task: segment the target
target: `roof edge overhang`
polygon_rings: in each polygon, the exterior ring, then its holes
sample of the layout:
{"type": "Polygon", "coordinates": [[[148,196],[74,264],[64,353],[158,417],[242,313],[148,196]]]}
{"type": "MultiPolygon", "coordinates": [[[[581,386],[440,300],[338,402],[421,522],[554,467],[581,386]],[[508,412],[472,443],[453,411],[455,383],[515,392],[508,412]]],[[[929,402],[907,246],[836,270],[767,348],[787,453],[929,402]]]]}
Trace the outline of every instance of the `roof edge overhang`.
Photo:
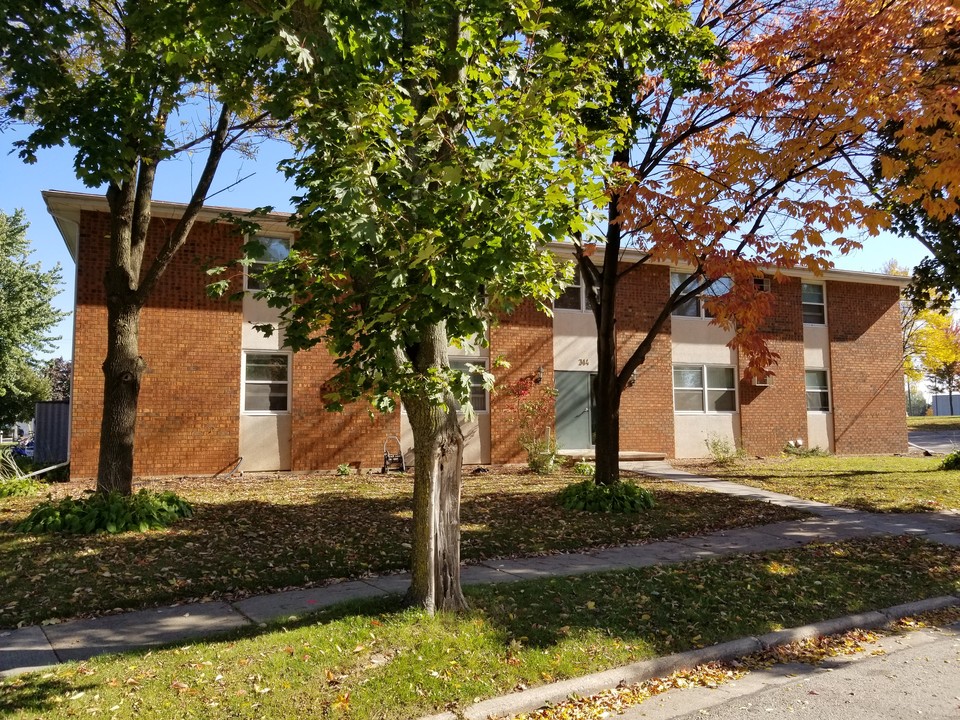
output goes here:
{"type": "MultiPolygon", "coordinates": [[[[79,240],[79,224],[81,211],[108,212],[109,208],[105,195],[67,191],[47,190],[41,192],[48,210],[54,219],[72,258],[76,263],[79,240]]],[[[807,279],[825,279],[833,281],[843,281],[904,287],[910,282],[910,278],[879,273],[831,269],[819,275],[806,269],[780,269],[782,275],[807,279]]],[[[256,220],[266,231],[281,232],[290,232],[289,224],[291,213],[273,212],[257,216],[256,220]]],[[[223,219],[225,215],[244,215],[253,211],[247,209],[208,205],[203,207],[196,220],[206,222],[223,219]]],[[[154,200],[152,204],[152,216],[175,219],[180,217],[187,206],[183,203],[154,200]]],[[[550,250],[560,256],[573,254],[573,244],[568,242],[549,243],[550,250]]],[[[642,253],[635,249],[622,250],[622,259],[627,262],[641,259],[642,253]]],[[[651,264],[664,266],[671,265],[667,260],[650,260],[651,264]]],[[[603,257],[603,245],[599,244],[596,250],[597,257],[603,257]]],[[[766,271],[775,272],[775,268],[767,266],[766,271]]]]}
{"type": "MultiPolygon", "coordinates": [[[[55,221],[73,260],[76,262],[79,239],[79,223],[82,211],[99,212],[109,212],[108,202],[104,195],[69,191],[43,190],[42,195],[48,211],[55,221]]],[[[290,232],[288,225],[290,213],[271,212],[257,215],[256,220],[264,230],[276,232],[290,232]]],[[[223,219],[225,215],[234,215],[241,216],[252,212],[252,210],[211,205],[206,205],[200,211],[197,217],[197,221],[206,222],[223,219]]],[[[158,218],[179,219],[188,205],[182,203],[154,200],[151,204],[151,215],[158,218]]]]}
{"type": "MultiPolygon", "coordinates": [[[[787,269],[781,268],[780,271],[783,276],[805,279],[818,280],[822,279],[839,282],[851,282],[895,286],[901,288],[905,287],[912,281],[910,277],[869,272],[831,269],[819,274],[803,268],[795,268],[787,269]]],[[[574,245],[570,242],[554,242],[549,245],[551,251],[558,255],[573,255],[574,245]]],[[[636,249],[628,248],[621,251],[621,259],[625,262],[632,262],[641,259],[645,254],[636,249]]],[[[693,266],[675,265],[666,260],[651,259],[647,262],[653,265],[674,267],[681,270],[693,269],[693,266]]],[[[602,258],[604,249],[602,244],[598,244],[593,257],[602,258]]],[[[770,266],[763,266],[764,271],[770,273],[776,272],[777,268],[770,266]]]]}

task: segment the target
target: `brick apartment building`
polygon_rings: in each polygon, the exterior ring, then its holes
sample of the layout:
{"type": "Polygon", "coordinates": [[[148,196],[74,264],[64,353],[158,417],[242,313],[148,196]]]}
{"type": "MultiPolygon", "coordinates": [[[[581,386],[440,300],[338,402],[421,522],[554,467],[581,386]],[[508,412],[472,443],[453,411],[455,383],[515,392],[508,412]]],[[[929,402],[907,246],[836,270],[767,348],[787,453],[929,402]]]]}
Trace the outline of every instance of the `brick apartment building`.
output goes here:
{"type": "MultiPolygon", "coordinates": [[[[727,344],[731,334],[711,324],[697,301],[674,314],[622,399],[621,450],[658,452],[670,457],[705,456],[707,438],[720,437],[758,455],[778,454],[791,439],[842,454],[906,452],[907,445],[898,302],[902,279],[882,275],[834,271],[820,277],[795,272],[786,283],[770,283],[776,310],[769,322],[772,348],[781,356],[773,378],[764,386],[743,378],[745,363],[727,344]]],[[[252,325],[272,321],[275,312],[247,295],[242,301],[207,296],[205,267],[239,257],[243,239],[226,222],[212,223],[225,209],[208,207],[142,313],[140,348],[147,365],[140,396],[135,471],[138,475],[210,474],[239,465],[245,471],[330,469],[341,463],[359,462],[363,467],[379,467],[386,437],[397,435],[408,452],[412,440],[402,412],[371,419],[365,406],[331,414],[321,409],[320,388],[333,372],[332,357],[321,347],[295,354],[283,349],[278,334],[266,339],[252,325]]],[[[558,389],[555,433],[562,448],[581,450],[591,447],[591,368],[596,367],[595,328],[580,285],[573,285],[558,299],[553,319],[525,305],[491,329],[489,347],[450,357],[453,363],[486,363],[490,357],[505,356],[511,367],[496,372],[500,384],[538,375],[558,389]]],[[[102,196],[50,191],[43,194],[77,266],[71,433],[71,470],[79,478],[95,476],[98,451],[106,318],[102,280],[107,259],[108,216],[102,196]]],[[[511,463],[524,460],[509,415],[509,398],[474,387],[476,419],[465,426],[467,464],[511,463]]],[[[678,269],[652,264],[626,276],[618,301],[619,345],[625,351],[641,337],[680,275],[678,269]]],[[[282,254],[292,238],[283,215],[272,215],[261,224],[268,252],[282,254]]],[[[159,238],[183,209],[179,204],[156,203],[150,232],[159,238]]]]}

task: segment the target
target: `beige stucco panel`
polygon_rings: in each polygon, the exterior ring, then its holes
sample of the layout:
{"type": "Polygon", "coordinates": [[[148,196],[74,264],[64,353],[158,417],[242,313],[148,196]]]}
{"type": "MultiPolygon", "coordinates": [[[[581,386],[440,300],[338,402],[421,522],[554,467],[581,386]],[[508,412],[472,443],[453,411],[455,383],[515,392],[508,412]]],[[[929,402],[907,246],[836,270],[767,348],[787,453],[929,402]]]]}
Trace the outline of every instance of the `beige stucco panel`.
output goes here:
{"type": "Polygon", "coordinates": [[[711,456],[706,444],[707,439],[713,436],[718,436],[724,439],[733,447],[740,447],[740,422],[738,413],[695,414],[679,414],[675,415],[675,453],[677,458],[694,458],[711,456]]]}
{"type": "Polygon", "coordinates": [[[261,415],[249,414],[242,414],[240,418],[240,453],[243,459],[239,469],[246,471],[262,471],[289,470],[291,466],[290,458],[291,438],[291,414],[265,414],[261,415]]]}
{"type": "Polygon", "coordinates": [[[554,315],[553,329],[554,371],[595,371],[597,364],[597,338],[595,321],[593,313],[557,310],[554,315]]]}
{"type": "Polygon", "coordinates": [[[807,442],[809,448],[818,447],[829,452],[834,452],[833,433],[833,422],[832,413],[822,412],[807,412],[808,435],[807,442]]]}
{"type": "Polygon", "coordinates": [[[255,329],[255,325],[271,324],[277,327],[279,323],[279,310],[268,306],[266,301],[255,299],[246,293],[243,298],[243,320],[241,332],[241,343],[243,348],[247,350],[280,350],[282,346],[284,337],[283,330],[279,328],[269,337],[255,329]]]}
{"type": "Polygon", "coordinates": [[[721,365],[737,365],[736,351],[726,346],[734,337],[734,332],[711,324],[709,320],[696,318],[678,317],[672,317],[672,357],[674,363],[687,363],[721,365]]]}
{"type": "Polygon", "coordinates": [[[804,364],[806,368],[824,369],[829,368],[829,335],[827,326],[804,325],[804,364]]]}
{"type": "MultiPolygon", "coordinates": [[[[478,413],[472,421],[461,421],[461,428],[465,439],[463,460],[463,464],[490,464],[490,413],[478,413]]],[[[408,465],[412,465],[414,461],[414,441],[411,427],[406,413],[402,411],[400,442],[405,461],[408,465]]],[[[395,451],[391,447],[391,452],[395,451]]]]}

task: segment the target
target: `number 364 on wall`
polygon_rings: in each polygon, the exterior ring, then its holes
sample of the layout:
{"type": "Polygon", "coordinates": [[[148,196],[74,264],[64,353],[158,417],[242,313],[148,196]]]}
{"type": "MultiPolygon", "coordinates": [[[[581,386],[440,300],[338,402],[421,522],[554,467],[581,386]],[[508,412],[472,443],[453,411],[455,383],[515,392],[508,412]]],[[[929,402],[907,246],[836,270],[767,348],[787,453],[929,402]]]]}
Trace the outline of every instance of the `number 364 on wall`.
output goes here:
{"type": "Polygon", "coordinates": [[[591,361],[587,358],[579,358],[578,362],[578,366],[584,367],[585,366],[589,366],[591,361]]]}

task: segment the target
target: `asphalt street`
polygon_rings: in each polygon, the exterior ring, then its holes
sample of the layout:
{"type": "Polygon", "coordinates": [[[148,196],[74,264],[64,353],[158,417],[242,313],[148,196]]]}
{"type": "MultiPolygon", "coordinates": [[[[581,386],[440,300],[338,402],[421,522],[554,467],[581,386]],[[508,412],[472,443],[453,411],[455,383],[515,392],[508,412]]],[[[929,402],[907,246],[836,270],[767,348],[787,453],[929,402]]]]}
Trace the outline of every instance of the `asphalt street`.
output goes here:
{"type": "Polygon", "coordinates": [[[750,672],[741,679],[723,684],[717,689],[696,688],[669,692],[635,707],[620,716],[620,720],[731,720],[793,717],[808,720],[882,720],[915,719],[960,720],[960,624],[941,630],[923,630],[884,638],[865,652],[829,660],[818,667],[799,664],[780,665],[767,670],[750,672]]]}
{"type": "Polygon", "coordinates": [[[960,430],[917,430],[909,432],[909,440],[910,444],[919,448],[928,450],[932,453],[945,454],[952,452],[960,448],[960,430]]]}

